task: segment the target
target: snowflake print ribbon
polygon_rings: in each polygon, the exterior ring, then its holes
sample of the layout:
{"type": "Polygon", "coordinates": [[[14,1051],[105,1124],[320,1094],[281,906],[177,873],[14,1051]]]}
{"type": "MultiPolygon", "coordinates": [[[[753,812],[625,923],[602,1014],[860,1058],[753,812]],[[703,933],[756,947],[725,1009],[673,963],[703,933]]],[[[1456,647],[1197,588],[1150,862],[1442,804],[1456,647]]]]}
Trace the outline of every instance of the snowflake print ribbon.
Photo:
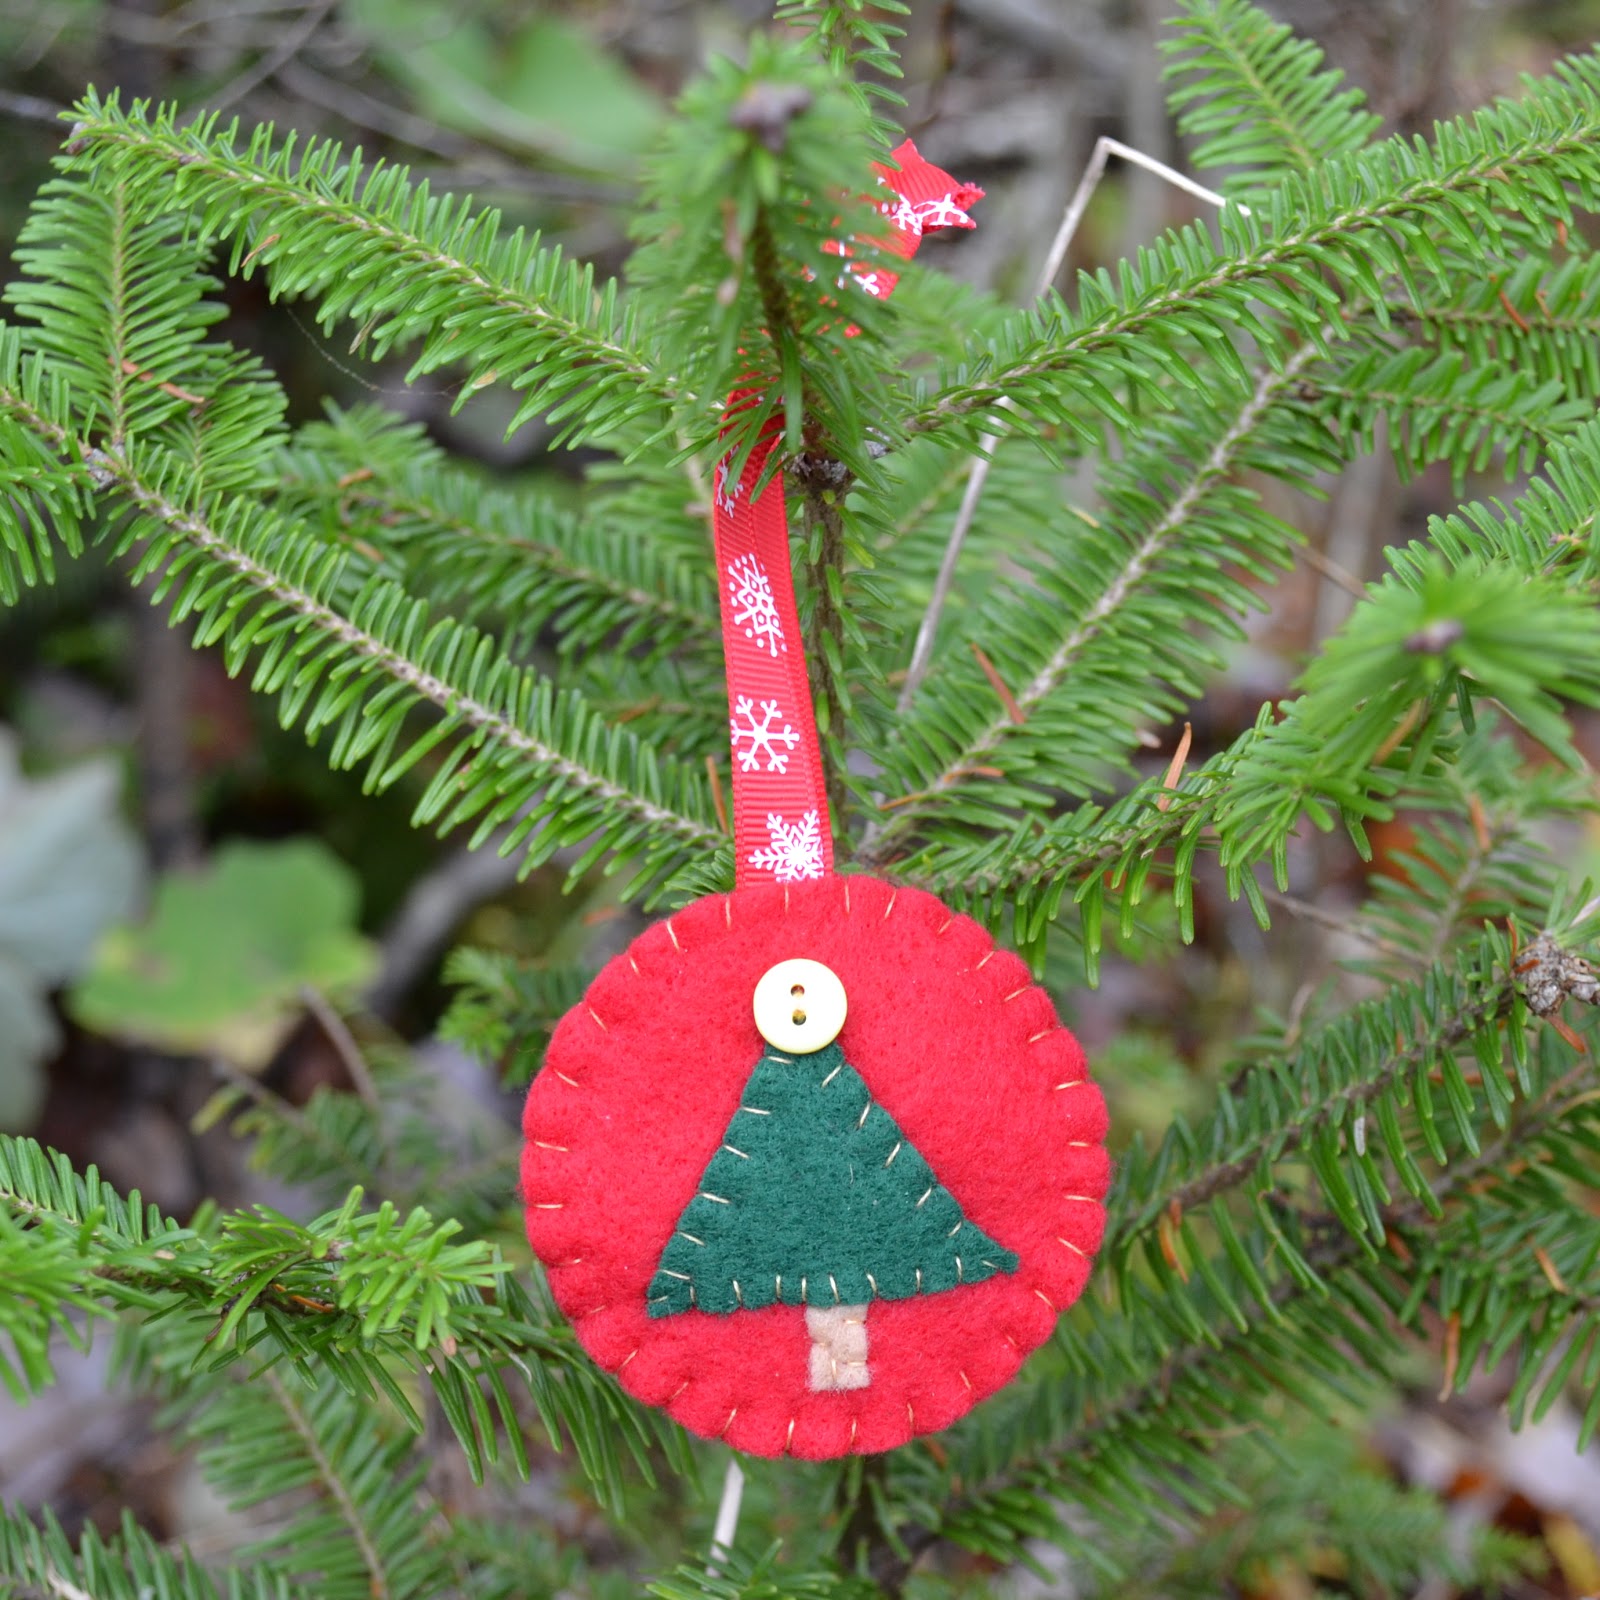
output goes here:
{"type": "Polygon", "coordinates": [[[823,848],[818,811],[810,809],[795,824],[789,824],[779,813],[771,813],[766,820],[769,842],[752,853],[751,865],[770,873],[777,882],[783,883],[824,876],[823,848]]]}
{"type": "Polygon", "coordinates": [[[743,629],[746,638],[752,640],[775,658],[787,648],[784,630],[769,578],[761,561],[753,555],[745,555],[730,563],[728,570],[729,593],[733,608],[733,624],[743,629]]]}
{"type": "MultiPolygon", "coordinates": [[[[824,877],[833,867],[831,829],[811,692],[800,636],[790,563],[782,473],[776,473],[758,498],[754,494],[773,444],[767,442],[752,451],[738,480],[732,480],[727,458],[716,465],[713,484],[713,517],[728,690],[737,886],[763,882],[789,883],[824,877]]],[[[878,205],[890,228],[871,261],[856,260],[852,242],[838,241],[833,250],[845,260],[840,280],[880,299],[890,295],[899,275],[883,264],[882,256],[910,258],[930,228],[974,226],[967,210],[983,193],[926,162],[908,139],[891,154],[896,166],[874,163],[877,179],[893,196],[878,205]]]]}
{"type": "Polygon", "coordinates": [[[733,749],[741,771],[785,772],[790,752],[800,740],[799,732],[782,720],[778,701],[769,699],[761,701],[759,720],[755,703],[747,696],[742,695],[737,698],[734,717],[731,721],[731,734],[733,749]],[[764,770],[759,764],[764,756],[766,763],[764,770]]]}

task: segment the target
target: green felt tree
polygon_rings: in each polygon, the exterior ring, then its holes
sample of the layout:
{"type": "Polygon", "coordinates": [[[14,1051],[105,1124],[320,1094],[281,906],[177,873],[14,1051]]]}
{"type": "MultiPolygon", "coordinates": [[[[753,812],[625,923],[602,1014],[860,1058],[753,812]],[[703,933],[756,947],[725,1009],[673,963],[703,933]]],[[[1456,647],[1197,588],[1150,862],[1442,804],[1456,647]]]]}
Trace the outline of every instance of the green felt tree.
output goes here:
{"type": "MultiPolygon", "coordinates": [[[[1569,856],[1596,799],[1571,712],[1600,702],[1600,364],[1600,55],[1582,54],[1425,138],[1389,137],[1317,54],[1244,0],[1177,0],[1167,45],[1185,164],[1239,200],[1024,308],[951,281],[922,258],[886,304],[821,295],[837,219],[894,142],[892,4],[783,0],[784,23],[689,87],[646,174],[626,281],[609,282],[483,207],[337,144],[86,94],[18,246],[0,324],[0,600],[94,548],[368,787],[405,786],[420,824],[588,874],[653,907],[732,887],[732,851],[706,757],[726,762],[728,734],[706,523],[716,459],[775,417],[840,864],[931,890],[999,930],[1072,1002],[1112,945],[1126,984],[1163,985],[1204,904],[1213,926],[1334,918],[1360,957],[1184,1058],[1141,1139],[1121,1099],[1107,1237],[1090,1286],[1015,1382],[938,1440],[869,1462],[757,1468],[734,1552],[707,1569],[708,1495],[727,1459],[626,1400],[553,1314],[519,1240],[511,1128],[445,1134],[430,1078],[383,1040],[363,1091],[287,1106],[251,1079],[209,1110],[233,1118],[297,1212],[209,1207],[176,1221],[22,1139],[0,1139],[0,1384],[22,1398],[49,1384],[70,1343],[120,1317],[128,1379],[153,1390],[215,1491],[258,1521],[215,1572],[139,1527],[73,1541],[48,1519],[0,1510],[0,1590],[121,1600],[152,1593],[407,1600],[652,1591],[668,1600],[974,1593],[1049,1541],[1070,1552],[1076,1593],[1151,1593],[1244,1542],[1266,1563],[1294,1517],[1372,1594],[1454,1571],[1495,1593],[1452,1530],[1374,1474],[1306,1471],[1332,1412],[1359,1425],[1394,1404],[1431,1361],[1449,1388],[1496,1367],[1513,1422],[1569,1405],[1585,1446],[1600,1428],[1600,1098],[1593,1087],[1594,907],[1569,856]],[[1483,495],[1410,531],[1307,652],[1302,675],[1168,773],[1183,722],[1264,591],[1322,525],[1310,502],[1385,435],[1400,467],[1483,495]],[[294,425],[275,374],[224,339],[218,277],[263,281],[362,361],[394,357],[472,406],[486,391],[584,456],[496,481],[371,405],[294,425]],[[1298,902],[1289,870],[1317,831],[1350,857],[1357,910],[1298,902]],[[1360,873],[1374,822],[1412,820],[1403,873],[1360,873]],[[511,1480],[534,1469],[536,1505],[596,1502],[583,1539],[562,1541],[511,1480]],[[985,492],[960,514],[979,441],[994,462],[985,492]],[[525,1443],[539,1429],[574,1448],[567,1467],[525,1443]],[[730,419],[723,402],[743,382],[763,399],[730,419]]],[[[458,1029],[522,1052],[577,988],[479,963],[458,1029]]],[[[900,1191],[883,1264],[816,1257],[844,1297],[912,1260],[900,1191]]],[[[734,1275],[771,1238],[776,1184],[749,1196],[734,1275]]],[[[1122,1040],[1093,1064],[1118,1089],[1155,1044],[1122,1040]]]]}
{"type": "Polygon", "coordinates": [[[1017,1257],[965,1218],[961,1207],[834,1043],[819,1051],[792,1057],[767,1050],[751,1073],[738,1109],[670,1238],[649,1288],[649,1314],[664,1316],[696,1310],[717,1314],[778,1304],[818,1307],[851,1306],[945,1291],[1017,1269],[1017,1257]]]}

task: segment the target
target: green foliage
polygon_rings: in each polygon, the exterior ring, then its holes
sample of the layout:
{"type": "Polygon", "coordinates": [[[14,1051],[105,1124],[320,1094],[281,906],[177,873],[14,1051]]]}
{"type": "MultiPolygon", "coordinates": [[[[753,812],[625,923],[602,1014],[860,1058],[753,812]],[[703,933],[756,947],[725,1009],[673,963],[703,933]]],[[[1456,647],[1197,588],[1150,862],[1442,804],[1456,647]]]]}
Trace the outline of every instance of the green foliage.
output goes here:
{"type": "Polygon", "coordinates": [[[349,20],[372,40],[382,67],[416,95],[418,105],[439,123],[557,160],[563,165],[607,173],[627,170],[653,136],[661,109],[640,83],[584,32],[557,16],[530,14],[504,35],[479,15],[456,16],[447,30],[440,30],[436,10],[404,0],[365,0],[352,6],[349,20]]]}
{"type": "Polygon", "coordinates": [[[1508,470],[1532,471],[1560,440],[1593,414],[1593,404],[1580,393],[1566,399],[1562,379],[1554,375],[1540,382],[1517,366],[1471,362],[1462,350],[1446,350],[1436,354],[1415,345],[1395,351],[1383,344],[1312,382],[1319,396],[1337,402],[1330,419],[1336,429],[1353,435],[1354,448],[1371,451],[1378,420],[1386,421],[1396,460],[1408,475],[1435,461],[1449,461],[1459,484],[1468,471],[1483,472],[1501,455],[1508,470]]]}
{"type": "Polygon", "coordinates": [[[118,1535],[108,1541],[90,1528],[75,1548],[48,1513],[37,1525],[19,1512],[0,1507],[0,1570],[19,1594],[92,1595],[97,1600],[144,1600],[148,1595],[167,1600],[288,1600],[290,1591],[284,1581],[261,1571],[230,1571],[220,1584],[191,1558],[176,1556],[136,1525],[130,1513],[125,1515],[118,1535]]]}
{"type": "Polygon", "coordinates": [[[580,999],[588,975],[568,967],[546,967],[523,962],[499,952],[461,946],[448,957],[443,974],[454,990],[451,1005],[440,1025],[440,1035],[488,1061],[500,1063],[513,1081],[526,1081],[536,1068],[546,1036],[563,1014],[580,999]]]}
{"type": "MultiPolygon", "coordinates": [[[[871,200],[857,196],[864,156],[877,154],[862,101],[834,81],[803,46],[773,44],[756,35],[747,67],[716,59],[705,78],[687,91],[682,110],[646,174],[639,247],[630,263],[630,277],[666,360],[703,395],[750,389],[758,403],[731,409],[727,424],[737,448],[729,472],[735,474],[769,416],[781,413],[785,448],[829,453],[858,476],[874,475],[863,402],[880,371],[863,339],[848,337],[837,307],[809,285],[838,277],[839,257],[828,248],[842,237],[860,242],[861,259],[869,259],[881,221],[871,200]],[[825,208],[811,203],[821,194],[845,197],[825,208]]],[[[862,294],[850,317],[869,337],[883,319],[872,297],[862,294]]],[[[711,417],[702,409],[690,437],[703,438],[711,417]]]]}
{"type": "Polygon", "coordinates": [[[1600,377],[1595,333],[1600,330],[1600,255],[1558,252],[1538,252],[1508,262],[1506,273],[1479,280],[1453,279],[1448,295],[1425,294],[1419,304],[1391,297],[1385,309],[1402,327],[1413,326],[1433,345],[1462,356],[1471,370],[1519,372],[1530,382],[1560,381],[1565,393],[1575,397],[1592,396],[1600,377]]]}
{"type": "Polygon", "coordinates": [[[70,148],[97,152],[92,168],[119,185],[126,202],[163,217],[181,205],[196,245],[228,242],[230,272],[267,274],[274,296],[312,296],[322,327],[350,320],[360,327],[359,346],[372,358],[423,340],[410,372],[413,379],[448,363],[468,368],[460,402],[493,381],[527,392],[512,425],[540,412],[571,419],[565,434],[573,443],[652,414],[663,398],[656,369],[634,348],[637,318],[618,309],[613,288],[596,295],[591,270],[572,266],[519,231],[502,239],[498,215],[410,186],[405,170],[350,159],[336,143],[290,139],[276,145],[272,128],[257,129],[240,150],[237,127],[221,128],[215,116],[180,128],[171,110],[150,118],[137,106],[130,113],[91,94],[83,103],[70,148]]]}
{"type": "Polygon", "coordinates": [[[527,1471],[520,1398],[526,1400],[555,1440],[569,1432],[598,1490],[614,1501],[620,1496],[621,1449],[644,1465],[651,1428],[579,1351],[571,1332],[516,1284],[500,1251],[482,1241],[454,1242],[459,1222],[436,1223],[420,1206],[403,1215],[387,1202],[363,1213],[359,1188],[339,1207],[303,1224],[265,1208],[200,1218],[184,1229],[132,1197],[114,1196],[91,1167],[83,1177],[30,1141],[0,1136],[0,1202],[29,1225],[25,1237],[58,1257],[71,1250],[73,1277],[54,1278],[35,1300],[7,1298],[0,1305],[0,1327],[23,1354],[37,1347],[42,1321],[66,1329],[70,1312],[86,1300],[161,1315],[175,1339],[197,1332],[214,1367],[249,1360],[254,1371],[313,1388],[326,1376],[366,1405],[385,1405],[407,1427],[420,1432],[423,1419],[396,1373],[427,1384],[476,1476],[503,1455],[527,1471]]]}
{"type": "Polygon", "coordinates": [[[1445,1507],[1427,1492],[1398,1487],[1372,1461],[1362,1459],[1350,1416],[1341,1425],[1312,1425],[1302,1449],[1287,1457],[1250,1440],[1226,1446],[1230,1467],[1250,1504],[1248,1515],[1228,1507],[1202,1527],[1193,1541],[1175,1541],[1164,1560],[1132,1585],[1091,1591],[1124,1597],[1158,1594],[1171,1600],[1210,1600],[1236,1582],[1269,1587],[1311,1573],[1331,1581],[1316,1593],[1403,1594],[1430,1578],[1464,1586],[1474,1581],[1510,1581],[1529,1565],[1530,1547],[1506,1535],[1482,1530],[1465,1551],[1445,1507]]]}
{"type": "Polygon", "coordinates": [[[908,716],[890,731],[882,760],[901,804],[865,836],[868,858],[880,857],[935,818],[982,825],[1024,806],[1045,803],[1059,790],[1086,797],[1127,762],[1139,726],[1161,726],[1199,687],[1217,660],[1204,626],[1237,633],[1236,617],[1260,604],[1252,584],[1289,561],[1295,535],[1237,475],[1250,468],[1301,482],[1336,460],[1323,420],[1289,398],[1304,355],[1281,374],[1265,369],[1245,385],[1222,380],[1218,409],[1164,420],[1142,437],[1126,461],[1106,467],[1097,514],[1058,504],[1018,577],[999,584],[961,623],[1009,686],[1022,721],[999,700],[970,651],[950,648],[951,667],[931,677],[908,716]]]}
{"type": "Polygon", "coordinates": [[[1264,196],[1273,183],[1292,173],[1309,174],[1330,158],[1357,153],[1372,140],[1382,120],[1365,108],[1361,90],[1343,87],[1343,74],[1324,67],[1321,52],[1310,41],[1297,38],[1286,25],[1272,22],[1247,0],[1213,0],[1183,6],[1171,22],[1175,32],[1160,46],[1169,57],[1165,75],[1174,83],[1168,98],[1183,133],[1197,141],[1191,156],[1200,169],[1225,169],[1229,193],[1264,196]]]}
{"type": "Polygon", "coordinates": [[[225,317],[224,307],[204,297],[219,284],[202,270],[209,251],[183,234],[180,218],[169,211],[139,216],[124,189],[98,190],[76,177],[46,184],[21,236],[16,260],[26,274],[7,286],[6,302],[33,324],[29,344],[69,385],[87,424],[116,446],[133,434],[177,440],[203,432],[207,449],[185,452],[206,487],[260,489],[270,480],[263,469],[268,449],[281,431],[282,396],[259,363],[205,340],[205,331],[225,317]]]}
{"type": "Polygon", "coordinates": [[[88,481],[68,442],[70,414],[65,379],[36,354],[26,353],[16,330],[0,326],[0,482],[5,492],[0,495],[0,601],[14,605],[23,589],[56,580],[55,550],[58,545],[70,556],[82,553],[81,521],[89,505],[88,481]]]}
{"type": "MultiPolygon", "coordinates": [[[[459,200],[332,145],[89,96],[23,237],[0,340],[0,599],[53,578],[58,556],[98,544],[368,789],[403,786],[419,821],[539,862],[618,873],[620,894],[675,902],[730,884],[733,854],[713,787],[727,759],[707,522],[714,463],[774,429],[770,471],[796,498],[800,583],[842,860],[931,888],[990,922],[1040,967],[1069,954],[1094,977],[1106,943],[1157,961],[1225,891],[1268,927],[1294,900],[1296,856],[1316,829],[1372,854],[1371,825],[1402,822],[1342,926],[1361,952],[1305,990],[1119,1155],[1106,1247],[1094,1284],[1018,1381],[938,1442],[865,1465],[755,1468],[739,1547],[706,1568],[703,1486],[722,1462],[627,1402],[549,1309],[516,1232],[515,1136],[491,1109],[463,1109],[393,1040],[371,1043],[356,1094],[321,1089],[300,1107],[233,1073],[210,1105],[316,1216],[205,1208],[180,1225],[21,1140],[0,1148],[0,1382],[19,1395],[48,1384],[61,1346],[116,1316],[130,1380],[153,1387],[223,1497],[282,1517],[222,1583],[230,1594],[598,1593],[606,1580],[517,1512],[453,1515],[431,1469],[451,1450],[497,1489],[529,1469],[528,1432],[567,1441],[647,1589],[669,1600],[894,1592],[950,1545],[1007,1563],[1055,1540],[1107,1594],[1142,1572],[1198,1589],[1219,1571],[1294,1558],[1314,1514],[1354,1586],[1403,1585],[1443,1546],[1438,1513],[1330,1448],[1312,1413],[1389,1403],[1401,1362],[1509,1373],[1514,1419],[1572,1400],[1586,1440],[1600,1428],[1599,1109],[1571,957],[1597,932],[1560,833],[1595,807],[1571,712],[1600,702],[1594,509],[1600,502],[1600,279],[1582,232],[1600,194],[1600,56],[1581,56],[1427,140],[1375,140],[1375,120],[1316,54],[1244,0],[1184,0],[1168,45],[1173,106],[1237,203],[1025,312],[915,267],[888,305],[840,287],[832,240],[873,236],[867,165],[889,145],[895,7],[793,3],[776,29],[690,87],[648,162],[625,288],[459,200]],[[1401,467],[1486,496],[1428,524],[1236,738],[1166,772],[1177,729],[1299,548],[1306,500],[1385,437],[1401,467]],[[470,396],[503,385],[513,430],[535,418],[589,453],[582,479],[492,479],[371,406],[287,430],[275,376],[219,338],[216,271],[303,301],[364,360],[402,351],[470,396]],[[981,435],[1000,435],[925,679],[901,688],[981,435]]],[[[453,957],[446,1034],[520,1081],[586,973],[473,949],[453,957]]],[[[0,1519],[0,1572],[47,1592],[213,1594],[213,1579],[128,1528],[111,1547],[0,1519]]],[[[319,926],[347,972],[349,916],[283,879],[217,947],[282,937],[257,998],[331,980],[319,926]]],[[[84,1015],[125,1024],[199,984],[240,1010],[244,994],[202,968],[205,890],[170,888],[136,957],[171,964],[142,994],[83,991],[84,1015]]],[[[1515,1552],[1453,1556],[1482,1583],[1515,1552]]]]}
{"type": "Polygon", "coordinates": [[[1248,213],[1233,205],[1221,211],[1217,238],[1197,224],[1161,238],[1114,280],[1107,272],[1081,278],[1076,309],[1054,299],[1038,311],[1020,312],[970,360],[917,384],[905,431],[971,438],[991,424],[1016,423],[994,409],[1004,400],[1034,421],[1084,433],[1079,403],[1095,404],[1115,425],[1128,426],[1129,406],[1172,408],[1177,394],[1206,391],[1194,358],[1199,353],[1241,376],[1248,369],[1228,334],[1248,335],[1276,368],[1292,346],[1308,340],[1320,353],[1349,332],[1349,302],[1383,305],[1385,281],[1396,283],[1415,304],[1423,282],[1446,279],[1442,248],[1481,268],[1506,232],[1501,216],[1567,225],[1575,206],[1592,206],[1598,183],[1585,151],[1586,131],[1600,116],[1600,62],[1591,56],[1564,60],[1549,78],[1529,83],[1525,97],[1440,126],[1432,145],[1395,140],[1324,161],[1310,174],[1289,173],[1248,213]]]}
{"type": "MultiPolygon", "coordinates": [[[[874,99],[889,109],[905,104],[903,98],[881,80],[897,80],[903,77],[893,41],[903,36],[905,30],[884,18],[910,15],[910,6],[901,0],[883,0],[869,6],[866,0],[845,0],[844,4],[832,5],[813,0],[778,0],[774,12],[776,20],[807,31],[813,46],[823,54],[832,75],[859,96],[870,109],[874,99]]],[[[897,142],[897,127],[879,118],[874,125],[884,143],[897,142]]]]}
{"type": "MultiPolygon", "coordinates": [[[[580,515],[543,497],[497,491],[453,466],[419,429],[375,408],[362,408],[302,429],[283,462],[289,502],[330,541],[370,554],[375,570],[398,570],[407,586],[471,621],[494,624],[511,650],[524,653],[549,629],[565,659],[605,646],[650,661],[670,653],[690,653],[703,662],[720,650],[714,590],[701,566],[665,541],[640,540],[637,519],[593,504],[580,515]]],[[[680,503],[687,487],[680,474],[673,485],[680,503]]]]}
{"type": "Polygon", "coordinates": [[[241,1066],[261,1067],[280,1041],[284,1025],[305,987],[338,993],[352,988],[370,975],[376,953],[354,930],[358,889],[350,870],[315,840],[295,840],[277,844],[234,842],[222,848],[202,872],[171,875],[158,884],[148,920],[141,926],[113,928],[100,944],[93,965],[73,991],[73,1011],[85,1025],[182,1052],[219,1053],[241,1066]]]}
{"type": "Polygon", "coordinates": [[[646,1585],[646,1592],[665,1600],[849,1600],[852,1596],[872,1593],[869,1587],[832,1572],[797,1573],[778,1567],[779,1546],[775,1545],[753,1562],[734,1554],[720,1558],[714,1571],[702,1565],[684,1566],[646,1585]]]}
{"type": "Polygon", "coordinates": [[[269,1370],[248,1382],[228,1371],[195,1381],[192,1368],[203,1353],[166,1340],[154,1359],[161,1364],[138,1373],[145,1385],[171,1396],[164,1420],[199,1445],[199,1461],[210,1482],[234,1509],[246,1510],[293,1495],[300,1508],[263,1539],[241,1549],[239,1555],[307,1590],[344,1600],[361,1600],[373,1594],[427,1594],[446,1586],[452,1574],[443,1541],[430,1536],[428,1517],[440,1514],[424,1500],[424,1470],[405,1427],[326,1377],[312,1389],[269,1370]]]}

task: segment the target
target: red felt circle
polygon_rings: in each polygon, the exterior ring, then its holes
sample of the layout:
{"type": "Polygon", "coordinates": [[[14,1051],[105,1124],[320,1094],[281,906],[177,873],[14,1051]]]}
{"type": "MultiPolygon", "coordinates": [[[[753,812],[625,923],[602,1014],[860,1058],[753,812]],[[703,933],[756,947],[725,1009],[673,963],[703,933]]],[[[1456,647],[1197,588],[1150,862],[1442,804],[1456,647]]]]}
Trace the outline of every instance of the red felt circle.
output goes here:
{"type": "Polygon", "coordinates": [[[863,877],[834,876],[804,884],[763,886],[701,900],[650,929],[605,968],[558,1028],[525,1105],[522,1177],[529,1240],[546,1267],[553,1294],[591,1356],[643,1402],[663,1406],[688,1429],[754,1454],[822,1458],[891,1448],[948,1425],[1009,1379],[1083,1289],[1104,1225],[1106,1111],[1079,1047],[1017,955],[996,949],[985,930],[928,894],[863,877]],[[781,1305],[726,1314],[646,1315],[646,1289],[680,1215],[720,1143],[764,1044],[753,1021],[752,990],[767,968],[792,956],[822,961],[843,980],[850,1010],[839,1041],[847,1058],[976,1225],[1020,1257],[1018,1272],[915,1299],[871,1303],[867,1323],[870,1384],[861,1390],[811,1391],[804,1309],[781,1305]]]}

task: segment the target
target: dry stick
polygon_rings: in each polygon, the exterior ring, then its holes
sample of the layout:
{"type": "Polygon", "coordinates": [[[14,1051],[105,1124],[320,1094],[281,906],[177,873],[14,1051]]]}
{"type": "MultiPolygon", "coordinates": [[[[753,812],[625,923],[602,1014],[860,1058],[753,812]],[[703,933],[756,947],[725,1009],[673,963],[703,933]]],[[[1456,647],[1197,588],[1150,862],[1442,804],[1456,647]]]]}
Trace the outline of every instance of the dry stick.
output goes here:
{"type": "MultiPolygon", "coordinates": [[[[987,432],[981,439],[925,614],[919,627],[911,662],[896,706],[901,715],[907,711],[930,666],[937,627],[953,581],[960,554],[986,483],[999,435],[987,432]]],[[[1068,204],[1036,284],[1033,299],[1038,300],[1054,283],[1092,196],[1105,171],[1109,157],[1113,154],[1160,176],[1178,188],[1216,206],[1232,203],[1247,216],[1250,209],[1201,185],[1171,167],[1107,136],[1099,137],[1083,175],[1068,204]]]]}
{"type": "Polygon", "coordinates": [[[1333,583],[1357,600],[1365,598],[1367,587],[1335,561],[1313,546],[1308,544],[1303,546],[1300,553],[1305,562],[1323,578],[1333,583]]]}
{"type": "Polygon", "coordinates": [[[0,90],[0,115],[48,124],[59,124],[65,108],[51,101],[31,95],[0,90]]]}
{"type": "Polygon", "coordinates": [[[343,1064],[360,1099],[374,1112],[380,1111],[381,1105],[375,1082],[362,1050],[344,1019],[317,988],[309,983],[301,986],[301,1001],[343,1064]]]}
{"type": "Polygon", "coordinates": [[[235,103],[274,75],[297,55],[321,26],[333,8],[334,0],[313,0],[304,9],[298,22],[285,32],[274,47],[208,99],[207,109],[214,112],[222,110],[235,103]]]}

